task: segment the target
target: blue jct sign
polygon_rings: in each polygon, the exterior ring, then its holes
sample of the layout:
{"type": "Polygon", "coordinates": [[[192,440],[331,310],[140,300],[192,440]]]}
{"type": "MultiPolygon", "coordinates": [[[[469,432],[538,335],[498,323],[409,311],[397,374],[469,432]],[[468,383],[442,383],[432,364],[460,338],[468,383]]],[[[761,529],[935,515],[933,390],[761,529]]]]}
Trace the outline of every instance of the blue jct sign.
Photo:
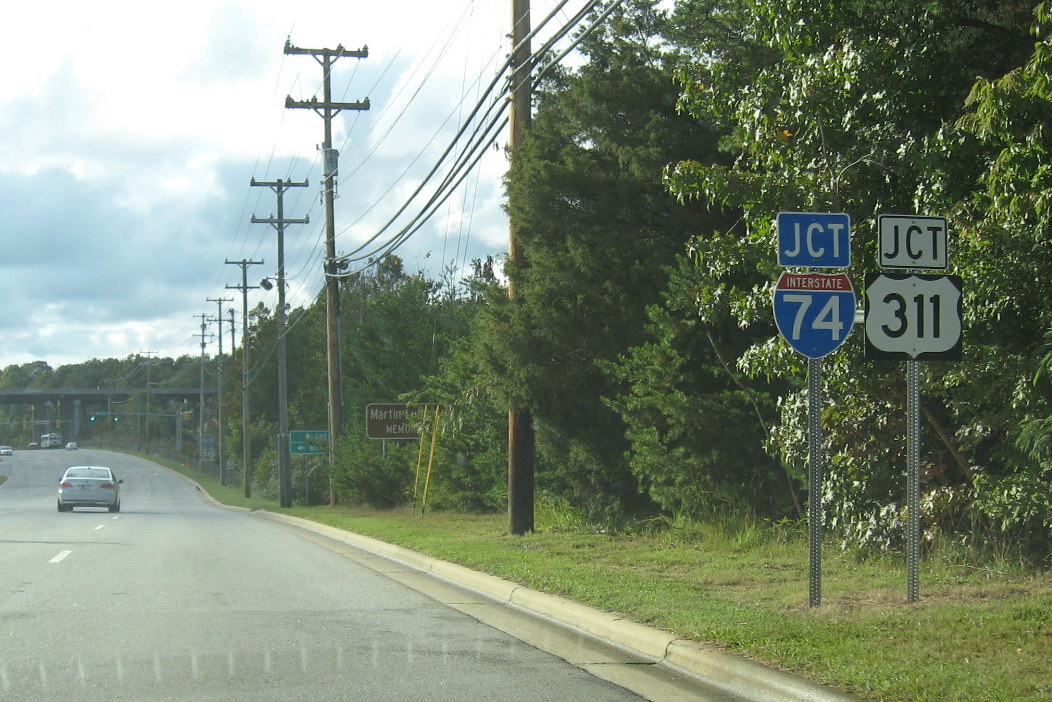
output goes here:
{"type": "Polygon", "coordinates": [[[777,216],[778,242],[778,264],[785,267],[848,268],[851,262],[850,237],[850,216],[844,213],[822,213],[780,212],[777,216]]]}
{"type": "Polygon", "coordinates": [[[810,358],[821,358],[833,352],[845,342],[854,324],[855,312],[855,292],[847,274],[795,274],[784,272],[779,278],[774,295],[774,311],[776,324],[781,334],[796,351],[810,358]]]}

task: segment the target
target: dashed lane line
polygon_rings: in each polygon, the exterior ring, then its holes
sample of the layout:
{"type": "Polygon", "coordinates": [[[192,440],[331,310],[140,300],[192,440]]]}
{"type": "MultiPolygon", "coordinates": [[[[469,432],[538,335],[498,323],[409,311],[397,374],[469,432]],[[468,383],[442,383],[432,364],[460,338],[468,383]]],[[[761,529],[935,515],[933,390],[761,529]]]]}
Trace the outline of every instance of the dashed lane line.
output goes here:
{"type": "Polygon", "coordinates": [[[58,564],[73,552],[69,550],[63,550],[49,560],[49,563],[58,564]]]}

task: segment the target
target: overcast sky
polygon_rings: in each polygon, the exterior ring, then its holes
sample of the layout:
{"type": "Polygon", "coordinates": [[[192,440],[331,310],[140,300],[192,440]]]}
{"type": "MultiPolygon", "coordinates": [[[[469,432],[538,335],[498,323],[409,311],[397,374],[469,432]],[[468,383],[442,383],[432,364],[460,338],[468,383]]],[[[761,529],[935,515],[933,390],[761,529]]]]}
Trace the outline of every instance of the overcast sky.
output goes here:
{"type": "MultiPolygon", "coordinates": [[[[219,305],[208,298],[232,298],[240,341],[241,293],[225,286],[241,284],[241,269],[225,260],[264,260],[248,269],[250,286],[277,272],[277,239],[274,227],[249,221],[276,215],[276,196],[270,188],[250,186],[250,181],[309,180],[310,186],[287,191],[284,216],[311,219],[308,225],[287,225],[285,247],[288,300],[293,307],[309,305],[323,286],[324,226],[318,146],[323,140],[323,118],[309,109],[286,109],[285,99],[321,98],[322,67],[313,57],[283,54],[286,37],[298,48],[368,48],[368,58],[337,59],[332,76],[333,101],[371,101],[369,111],[343,111],[334,121],[333,144],[341,152],[336,221],[337,253],[348,253],[379,232],[431,167],[507,58],[511,0],[184,0],[168,3],[115,0],[58,0],[5,4],[0,59],[4,76],[0,99],[0,368],[42,359],[53,366],[151,351],[170,357],[200,353],[199,314],[218,315],[219,305]]],[[[410,271],[423,269],[436,278],[444,263],[466,264],[473,258],[506,251],[507,227],[501,206],[506,130],[500,130],[497,145],[434,219],[397,251],[410,271]]],[[[249,292],[249,305],[275,306],[277,290],[249,292]]],[[[532,0],[532,19],[536,27],[558,1],[532,0]]],[[[546,36],[587,2],[570,0],[546,36]]],[[[382,243],[406,223],[405,217],[375,241],[382,243]]]]}

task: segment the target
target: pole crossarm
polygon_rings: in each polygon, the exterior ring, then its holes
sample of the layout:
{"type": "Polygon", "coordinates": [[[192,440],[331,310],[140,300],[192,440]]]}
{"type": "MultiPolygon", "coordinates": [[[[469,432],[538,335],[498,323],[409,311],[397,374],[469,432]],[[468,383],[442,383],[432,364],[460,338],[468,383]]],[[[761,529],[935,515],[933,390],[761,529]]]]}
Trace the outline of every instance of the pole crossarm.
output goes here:
{"type": "MultiPolygon", "coordinates": [[[[345,49],[342,44],[333,49],[310,49],[293,46],[288,38],[283,50],[285,55],[310,55],[326,69],[324,76],[328,77],[328,68],[336,59],[344,57],[359,58],[368,58],[368,47],[364,45],[361,49],[353,50],[345,49]]],[[[285,106],[289,108],[311,109],[324,118],[328,118],[334,116],[343,110],[370,110],[370,103],[368,98],[355,102],[334,102],[327,97],[320,101],[315,97],[305,101],[294,100],[291,96],[287,96],[285,106]]]]}
{"type": "Polygon", "coordinates": [[[270,224],[276,227],[283,224],[307,224],[310,222],[309,217],[299,218],[275,218],[271,217],[265,218],[257,218],[254,214],[251,218],[251,223],[259,223],[270,224]]]}
{"type": "MultiPolygon", "coordinates": [[[[354,103],[333,102],[331,86],[331,66],[340,57],[368,58],[368,49],[348,50],[339,44],[335,49],[307,49],[296,47],[287,38],[284,49],[284,54],[311,55],[322,68],[323,97],[320,101],[315,97],[308,101],[297,101],[287,96],[286,107],[312,109],[323,119],[324,139],[322,145],[324,156],[323,191],[326,219],[326,233],[325,269],[327,274],[336,253],[335,214],[334,209],[335,185],[339,154],[332,144],[332,122],[335,114],[344,109],[369,110],[369,99],[354,103]]],[[[332,475],[336,452],[343,423],[343,397],[341,373],[339,280],[326,274],[326,341],[329,431],[330,502],[335,503],[332,475]]]]}
{"type": "Polygon", "coordinates": [[[285,106],[287,108],[292,108],[311,109],[320,116],[324,118],[327,116],[334,116],[343,110],[357,110],[361,111],[370,109],[370,102],[368,98],[357,102],[328,102],[320,101],[315,97],[305,101],[300,101],[294,100],[291,96],[287,96],[285,106]]]}
{"type": "Polygon", "coordinates": [[[339,43],[335,49],[310,49],[298,47],[292,45],[290,39],[287,39],[284,48],[284,55],[309,55],[313,56],[317,59],[318,56],[327,57],[331,59],[343,57],[368,58],[368,47],[364,45],[361,49],[353,50],[346,49],[339,43]]]}
{"type": "MultiPolygon", "coordinates": [[[[307,187],[308,181],[297,182],[280,179],[276,181],[258,181],[252,178],[249,185],[256,187],[268,187],[275,193],[277,202],[277,217],[262,218],[251,216],[251,223],[263,223],[272,225],[277,232],[278,256],[277,284],[278,288],[278,302],[276,312],[278,327],[278,399],[279,419],[278,442],[279,496],[281,507],[292,507],[292,480],[288,441],[287,357],[286,338],[287,328],[285,294],[284,232],[287,224],[309,224],[309,217],[299,218],[286,218],[284,212],[284,197],[286,190],[292,187],[307,187]]],[[[251,488],[246,487],[246,492],[251,488]]]]}
{"type": "Polygon", "coordinates": [[[247,295],[249,289],[256,289],[261,286],[250,286],[247,281],[247,270],[250,265],[262,265],[265,261],[244,259],[237,261],[226,259],[225,264],[239,266],[241,270],[241,285],[227,285],[227,289],[239,289],[242,294],[242,320],[243,324],[242,343],[242,450],[244,494],[246,498],[251,497],[251,492],[253,469],[251,451],[249,378],[249,321],[247,295]]]}
{"type": "Polygon", "coordinates": [[[250,185],[256,187],[269,187],[276,192],[292,187],[305,187],[309,185],[309,180],[305,180],[301,182],[292,181],[288,181],[281,179],[274,181],[258,181],[254,178],[251,178],[250,185]]]}
{"type": "Polygon", "coordinates": [[[249,290],[258,289],[260,286],[248,285],[244,278],[247,277],[247,267],[251,265],[261,265],[266,262],[262,260],[254,260],[244,259],[236,261],[225,259],[225,264],[232,265],[237,265],[242,268],[243,276],[243,281],[241,285],[233,285],[227,284],[224,288],[238,290],[244,293],[249,290]]]}

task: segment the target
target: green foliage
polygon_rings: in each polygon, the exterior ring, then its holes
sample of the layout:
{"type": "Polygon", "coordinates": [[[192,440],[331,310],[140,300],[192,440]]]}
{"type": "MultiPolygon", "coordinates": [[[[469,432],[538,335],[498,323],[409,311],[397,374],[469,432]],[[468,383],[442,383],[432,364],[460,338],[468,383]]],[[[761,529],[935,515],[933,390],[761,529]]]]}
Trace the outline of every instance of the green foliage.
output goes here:
{"type": "Polygon", "coordinates": [[[607,30],[589,38],[582,47],[589,61],[573,73],[559,73],[538,88],[536,113],[524,144],[516,151],[508,181],[509,210],[525,265],[505,267],[518,292],[515,304],[498,294],[489,298],[478,325],[488,382],[506,406],[530,409],[537,425],[539,486],[560,494],[596,519],[621,519],[627,514],[652,509],[625,458],[629,447],[622,418],[600,398],[614,395],[617,389],[600,367],[642,340],[646,306],[659,302],[666,275],[662,268],[671,265],[700,221],[717,219],[695,204],[682,205],[666,192],[659,178],[666,163],[688,154],[708,159],[716,152],[711,130],[674,110],[676,95],[666,49],[660,46],[665,17],[648,2],[634,2],[616,12],[607,30]]]}
{"type": "Polygon", "coordinates": [[[666,513],[684,516],[710,515],[720,509],[750,509],[781,516],[792,509],[796,486],[763,451],[768,424],[774,419],[774,408],[769,386],[749,381],[727,364],[725,358],[735,358],[753,336],[742,334],[732,322],[725,305],[722,310],[710,299],[701,304],[696,293],[703,288],[697,269],[683,258],[672,272],[664,305],[649,307],[647,331],[651,340],[631,349],[616,362],[602,365],[624,390],[606,399],[623,417],[632,447],[628,460],[637,479],[650,496],[666,513]]]}
{"type": "Polygon", "coordinates": [[[473,278],[453,284],[451,270],[441,284],[404,272],[398,259],[387,258],[370,271],[345,282],[345,338],[354,340],[345,359],[345,401],[348,411],[334,482],[342,498],[379,507],[392,507],[423,498],[424,477],[431,457],[431,420],[422,426],[423,454],[419,443],[387,442],[366,438],[362,429],[367,404],[401,402],[442,407],[429,491],[430,507],[490,511],[504,505],[506,489],[506,411],[495,405],[488,387],[479,375],[478,356],[470,336],[482,299],[482,289],[495,284],[491,262],[475,261],[473,278]]]}
{"type": "Polygon", "coordinates": [[[341,442],[338,457],[339,469],[334,472],[335,486],[342,499],[353,504],[367,504],[375,507],[388,508],[407,504],[411,498],[414,476],[413,469],[418,455],[416,443],[408,444],[404,442],[382,442],[348,434],[347,440],[341,442]]]}
{"type": "MultiPolygon", "coordinates": [[[[947,215],[957,232],[953,269],[967,279],[966,359],[960,364],[925,364],[924,401],[929,433],[922,458],[930,476],[927,518],[961,526],[964,511],[998,520],[998,514],[1034,515],[1041,510],[1009,509],[1025,492],[992,487],[1033,475],[1016,446],[1020,426],[1045,404],[1028,386],[1033,373],[1034,331],[1050,328],[1038,286],[1020,289],[1017,280],[1047,276],[1047,228],[1036,218],[1045,208],[1041,184],[1042,118],[1049,102],[1038,93],[1020,88],[1020,74],[1041,85],[1043,50],[1039,44],[1031,69],[1016,70],[1033,48],[1025,36],[1029,20],[1026,3],[913,3],[893,0],[865,3],[832,3],[696,0],[677,5],[676,35],[685,58],[677,71],[683,90],[680,108],[725,130],[722,146],[735,159],[731,166],[684,158],[665,173],[670,190],[679,197],[740,209],[743,218],[736,233],[697,237],[694,262],[707,275],[698,299],[725,304],[744,330],[769,321],[770,282],[775,278],[772,221],[778,210],[847,211],[853,219],[854,275],[873,269],[876,215],[903,212],[947,215]],[[731,269],[760,281],[749,288],[720,277],[731,269]],[[985,183],[986,192],[972,193],[977,178],[985,183]],[[1003,141],[1015,137],[1027,143],[1014,148],[1003,141]],[[964,112],[967,97],[976,116],[964,112]]],[[[858,335],[825,364],[824,436],[829,463],[823,497],[828,519],[852,546],[888,548],[900,540],[903,451],[903,380],[897,366],[863,363],[858,335]]],[[[780,419],[770,433],[768,448],[794,475],[802,477],[806,461],[805,397],[800,389],[779,398],[780,419]]],[[[737,367],[752,377],[803,383],[803,365],[774,334],[757,337],[736,359],[737,367]]]]}
{"type": "MultiPolygon", "coordinates": [[[[158,445],[175,445],[175,424],[170,416],[185,408],[178,401],[140,392],[147,387],[147,379],[151,388],[196,387],[200,360],[186,355],[176,359],[151,357],[134,354],[122,359],[97,359],[51,368],[44,360],[9,366],[0,371],[0,387],[8,389],[50,390],[62,388],[102,390],[113,389],[113,395],[122,397],[119,402],[103,393],[76,406],[76,410],[67,405],[60,409],[60,420],[65,423],[72,419],[74,411],[79,411],[80,441],[144,447],[147,436],[158,445]],[[104,421],[91,422],[89,418],[94,412],[114,412],[106,417],[104,421]],[[167,415],[146,417],[148,400],[150,415],[167,415]],[[119,416],[122,422],[112,421],[119,416]],[[135,391],[129,399],[129,390],[135,391]]],[[[22,445],[37,438],[41,432],[36,421],[42,417],[40,405],[31,402],[24,404],[0,404],[0,443],[22,445]]],[[[60,426],[62,434],[68,435],[69,429],[60,426]]]]}
{"type": "MultiPolygon", "coordinates": [[[[456,343],[442,360],[437,374],[424,379],[423,390],[409,396],[411,402],[430,402],[439,405],[439,435],[428,504],[438,509],[456,509],[474,512],[491,512],[507,508],[507,415],[484,380],[474,340],[465,338],[456,343]]],[[[425,452],[429,455],[431,445],[425,444],[425,452]]]]}
{"type": "MultiPolygon", "coordinates": [[[[852,216],[855,281],[875,268],[876,216],[891,213],[945,214],[952,230],[952,270],[965,279],[963,361],[923,363],[924,534],[928,540],[995,552],[1012,543],[1039,559],[1050,553],[1052,454],[1052,307],[1041,284],[1052,270],[1052,82],[1052,12],[1031,0],[928,1],[680,0],[669,17],[648,0],[629,0],[583,46],[584,64],[554,71],[537,87],[535,118],[507,176],[508,209],[524,261],[504,268],[518,295],[511,302],[490,261],[477,261],[469,281],[430,280],[390,256],[340,282],[345,420],[332,476],[317,458],[295,459],[295,500],[311,503],[337,498],[387,508],[421,498],[420,469],[430,463],[429,506],[482,512],[506,507],[507,408],[530,410],[536,424],[538,494],[570,523],[620,525],[682,520],[731,510],[776,519],[799,516],[807,465],[805,362],[775,332],[770,308],[776,274],[774,219],[779,210],[847,211],[852,216]],[[382,444],[363,435],[362,418],[369,402],[404,402],[442,406],[434,458],[417,444],[382,444]]],[[[828,468],[821,501],[843,546],[863,553],[900,545],[904,513],[904,379],[900,364],[867,363],[859,330],[824,363],[822,420],[828,468]]],[[[276,496],[277,314],[261,306],[252,311],[246,343],[223,368],[233,378],[248,370],[253,424],[249,438],[259,490],[276,496]]],[[[290,427],[327,427],[325,298],[314,304],[287,312],[290,427]]],[[[146,365],[138,356],[52,369],[43,361],[8,367],[0,375],[3,387],[144,387],[146,365]]],[[[195,384],[199,359],[186,356],[154,368],[151,382],[195,384]]],[[[228,450],[240,454],[241,393],[227,394],[228,450]]],[[[0,431],[11,437],[33,423],[23,408],[0,407],[0,431]]],[[[134,439],[133,422],[121,422],[122,440],[134,439]]],[[[209,416],[204,431],[216,432],[218,418],[209,416]]]]}

